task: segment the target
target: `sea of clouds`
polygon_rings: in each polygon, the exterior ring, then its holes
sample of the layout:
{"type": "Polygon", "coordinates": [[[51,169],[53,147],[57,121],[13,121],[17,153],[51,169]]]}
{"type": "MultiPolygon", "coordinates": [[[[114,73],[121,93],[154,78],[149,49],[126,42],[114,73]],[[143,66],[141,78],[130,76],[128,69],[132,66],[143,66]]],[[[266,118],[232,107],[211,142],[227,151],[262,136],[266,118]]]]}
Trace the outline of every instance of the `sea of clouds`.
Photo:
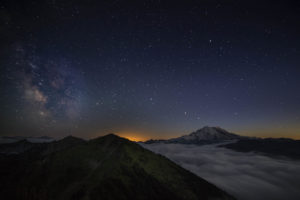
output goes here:
{"type": "Polygon", "coordinates": [[[240,200],[300,200],[300,161],[296,161],[285,159],[273,158],[253,153],[245,153],[237,152],[221,147],[216,147],[219,145],[203,145],[203,146],[179,144],[140,144],[144,147],[152,151],[163,155],[188,170],[207,180],[231,194],[240,200]]]}

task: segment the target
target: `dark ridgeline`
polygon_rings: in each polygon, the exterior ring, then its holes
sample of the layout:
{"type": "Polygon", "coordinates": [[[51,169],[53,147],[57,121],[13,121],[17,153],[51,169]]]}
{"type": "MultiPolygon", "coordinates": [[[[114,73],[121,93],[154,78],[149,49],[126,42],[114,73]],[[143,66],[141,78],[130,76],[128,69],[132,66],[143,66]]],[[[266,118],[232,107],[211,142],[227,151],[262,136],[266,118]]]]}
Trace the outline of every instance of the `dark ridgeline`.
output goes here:
{"type": "Polygon", "coordinates": [[[284,138],[270,138],[262,139],[256,138],[258,139],[240,140],[235,143],[228,144],[219,146],[221,147],[225,147],[236,151],[245,152],[253,152],[262,153],[268,156],[282,157],[286,157],[292,159],[300,159],[300,140],[296,140],[284,138]]]}
{"type": "MultiPolygon", "coordinates": [[[[70,136],[59,141],[49,143],[37,144],[33,144],[27,141],[22,141],[12,144],[4,144],[12,150],[14,146],[19,151],[14,153],[8,154],[8,152],[0,154],[0,187],[1,199],[39,200],[58,199],[88,199],[92,200],[97,199],[176,199],[234,199],[234,198],[203,179],[182,168],[166,158],[162,156],[145,149],[138,144],[112,134],[106,136],[87,141],[70,136]],[[16,147],[21,144],[22,147],[16,147]]],[[[1,146],[2,150],[6,147],[1,146]]]]}

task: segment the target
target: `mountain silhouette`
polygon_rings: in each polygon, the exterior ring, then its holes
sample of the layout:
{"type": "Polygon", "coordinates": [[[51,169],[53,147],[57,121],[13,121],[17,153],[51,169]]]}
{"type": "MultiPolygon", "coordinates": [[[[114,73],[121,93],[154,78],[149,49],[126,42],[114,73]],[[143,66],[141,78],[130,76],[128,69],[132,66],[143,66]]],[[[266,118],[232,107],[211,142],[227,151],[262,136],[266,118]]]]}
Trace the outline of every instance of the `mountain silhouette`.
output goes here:
{"type": "Polygon", "coordinates": [[[220,147],[225,147],[236,151],[243,152],[252,152],[261,153],[267,156],[276,157],[285,157],[291,159],[300,159],[300,140],[296,140],[285,138],[267,138],[263,139],[259,138],[255,138],[257,139],[240,140],[234,143],[226,144],[224,145],[220,145],[220,147]]]}

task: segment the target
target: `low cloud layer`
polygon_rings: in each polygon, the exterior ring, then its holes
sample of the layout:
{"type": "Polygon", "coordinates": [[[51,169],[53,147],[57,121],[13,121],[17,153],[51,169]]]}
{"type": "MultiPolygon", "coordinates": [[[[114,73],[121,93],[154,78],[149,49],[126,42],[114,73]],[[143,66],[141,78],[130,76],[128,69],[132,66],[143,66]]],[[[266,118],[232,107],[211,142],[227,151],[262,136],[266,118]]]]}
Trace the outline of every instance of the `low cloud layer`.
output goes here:
{"type": "Polygon", "coordinates": [[[296,161],[284,160],[272,158],[252,153],[243,153],[237,152],[224,148],[217,147],[216,145],[207,145],[201,146],[177,144],[143,144],[141,145],[150,150],[163,155],[185,168],[216,185],[241,200],[263,200],[267,199],[278,200],[283,200],[287,199],[292,200],[296,200],[300,199],[300,192],[299,188],[300,184],[300,162],[296,161]]]}

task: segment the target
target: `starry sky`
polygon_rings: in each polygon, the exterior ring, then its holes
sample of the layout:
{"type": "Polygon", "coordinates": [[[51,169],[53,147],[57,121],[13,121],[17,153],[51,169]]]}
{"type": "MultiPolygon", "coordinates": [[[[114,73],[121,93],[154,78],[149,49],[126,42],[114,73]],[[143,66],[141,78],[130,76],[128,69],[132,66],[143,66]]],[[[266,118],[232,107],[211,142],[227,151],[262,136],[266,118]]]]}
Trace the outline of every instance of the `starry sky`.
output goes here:
{"type": "Polygon", "coordinates": [[[142,140],[152,138],[169,138],[187,134],[206,125],[218,126],[239,134],[262,137],[285,137],[300,138],[300,3],[292,0],[280,1],[217,1],[213,0],[191,1],[128,1],[122,0],[88,1],[24,1],[9,0],[0,2],[0,95],[0,135],[42,136],[61,137],[73,135],[85,138],[92,138],[111,132],[136,140],[142,140]]]}

